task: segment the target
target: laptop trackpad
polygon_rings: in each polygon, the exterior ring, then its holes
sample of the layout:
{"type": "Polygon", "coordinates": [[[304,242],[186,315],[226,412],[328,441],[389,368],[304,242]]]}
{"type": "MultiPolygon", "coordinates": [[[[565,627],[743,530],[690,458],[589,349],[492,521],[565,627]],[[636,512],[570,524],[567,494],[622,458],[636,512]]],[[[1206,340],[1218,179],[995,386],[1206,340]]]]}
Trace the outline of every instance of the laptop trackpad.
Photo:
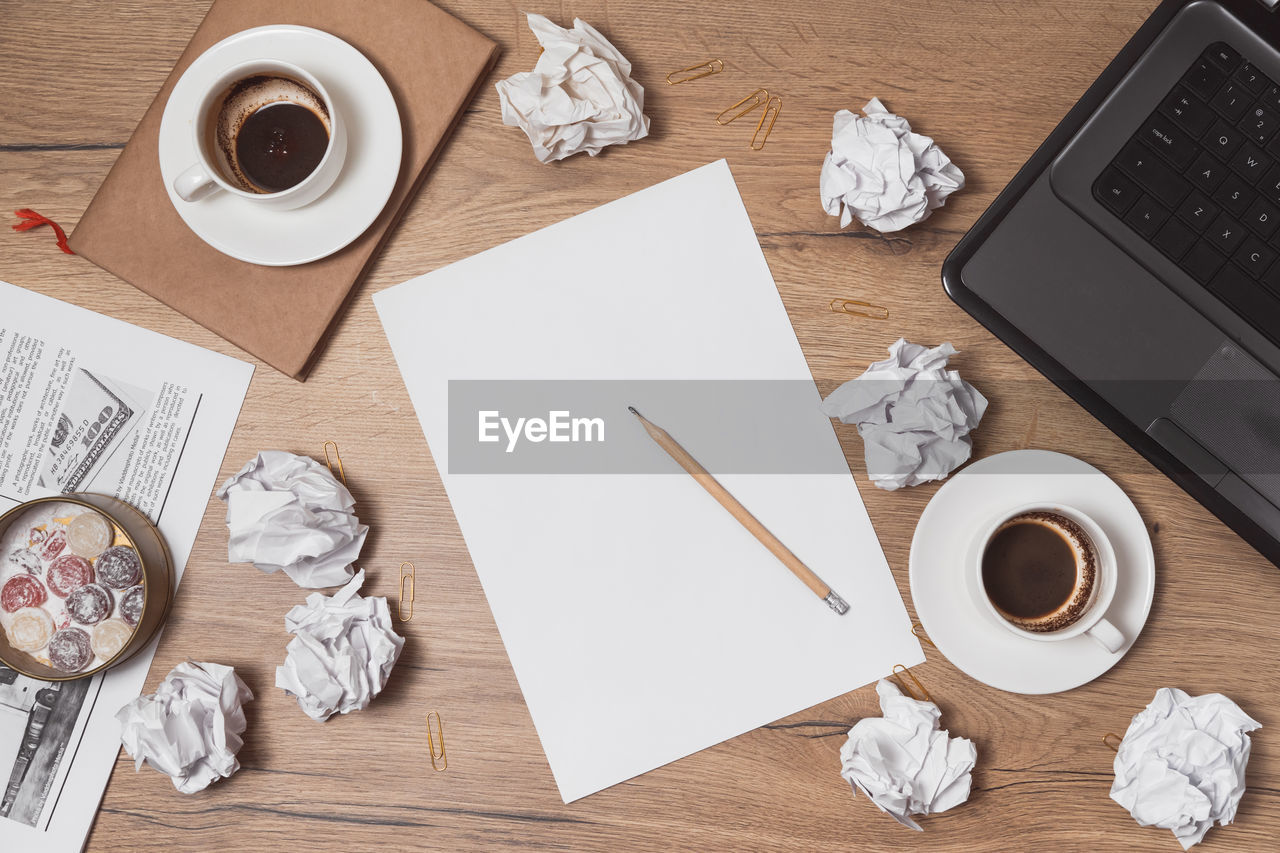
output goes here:
{"type": "Polygon", "coordinates": [[[1171,408],[1171,419],[1272,503],[1280,508],[1280,379],[1235,345],[1228,342],[1219,348],[1178,396],[1171,408]]]}

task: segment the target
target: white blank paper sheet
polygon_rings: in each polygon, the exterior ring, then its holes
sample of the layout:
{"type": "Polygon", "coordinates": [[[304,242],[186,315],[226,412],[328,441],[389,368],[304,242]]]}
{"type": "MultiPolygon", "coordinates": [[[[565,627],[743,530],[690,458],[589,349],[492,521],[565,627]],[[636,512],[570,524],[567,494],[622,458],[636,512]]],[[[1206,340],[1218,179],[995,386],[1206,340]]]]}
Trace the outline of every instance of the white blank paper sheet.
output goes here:
{"type": "MultiPolygon", "coordinates": [[[[924,661],[901,599],[830,423],[818,410],[820,398],[727,165],[721,160],[375,295],[374,299],[563,799],[569,802],[872,682],[900,663],[909,666],[924,661]],[[795,436],[830,457],[832,473],[716,475],[739,500],[851,605],[849,614],[837,616],[687,476],[654,444],[654,474],[478,474],[449,472],[448,382],[466,379],[601,380],[788,379],[813,386],[812,406],[795,406],[795,436]]],[[[640,409],[679,439],[722,418],[711,399],[697,430],[640,409]]],[[[611,434],[648,442],[629,416],[606,419],[611,434]]]]}

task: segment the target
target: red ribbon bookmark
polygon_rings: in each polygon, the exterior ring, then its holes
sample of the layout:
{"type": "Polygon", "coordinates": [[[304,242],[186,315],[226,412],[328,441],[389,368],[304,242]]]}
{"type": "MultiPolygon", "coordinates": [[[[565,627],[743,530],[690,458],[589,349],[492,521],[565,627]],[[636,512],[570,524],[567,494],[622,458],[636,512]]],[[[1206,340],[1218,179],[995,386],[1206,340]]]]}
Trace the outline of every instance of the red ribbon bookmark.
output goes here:
{"type": "Polygon", "coordinates": [[[22,232],[44,225],[50,225],[56,234],[58,247],[65,253],[74,255],[68,244],[68,239],[65,230],[52,220],[30,209],[20,209],[13,213],[24,221],[11,226],[14,230],[22,232]]]}

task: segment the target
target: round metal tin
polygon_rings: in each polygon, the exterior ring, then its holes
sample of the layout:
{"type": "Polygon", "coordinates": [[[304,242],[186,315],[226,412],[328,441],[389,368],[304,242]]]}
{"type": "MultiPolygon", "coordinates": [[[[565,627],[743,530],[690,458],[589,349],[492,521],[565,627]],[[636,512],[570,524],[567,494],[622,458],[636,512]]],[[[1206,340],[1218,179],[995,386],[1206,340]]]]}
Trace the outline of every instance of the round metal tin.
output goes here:
{"type": "Polygon", "coordinates": [[[99,666],[76,673],[66,673],[43,664],[25,652],[13,648],[4,632],[0,630],[0,663],[25,676],[51,682],[68,681],[92,676],[126,661],[143,648],[154,638],[167,617],[172,603],[176,580],[171,553],[161,534],[146,516],[130,505],[112,496],[88,493],[74,493],[25,501],[0,515],[0,536],[32,507],[44,503],[69,503],[87,508],[103,515],[121,531],[139,557],[143,570],[144,603],[142,613],[130,639],[116,655],[99,666]]]}

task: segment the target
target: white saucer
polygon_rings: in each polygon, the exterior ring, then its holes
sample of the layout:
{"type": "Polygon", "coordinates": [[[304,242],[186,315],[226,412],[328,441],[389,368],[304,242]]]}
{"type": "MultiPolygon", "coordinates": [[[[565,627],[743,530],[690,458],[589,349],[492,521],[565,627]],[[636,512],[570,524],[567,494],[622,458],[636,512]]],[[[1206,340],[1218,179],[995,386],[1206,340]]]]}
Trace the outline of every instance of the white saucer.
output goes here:
{"type": "Polygon", "coordinates": [[[1064,454],[1038,450],[1023,450],[999,454],[972,464],[943,485],[924,510],[916,529],[910,553],[910,588],[916,612],[929,639],[957,667],[975,679],[996,688],[1024,695],[1063,692],[1092,681],[1115,665],[1130,648],[1144,626],[1152,603],[1155,585],[1155,561],[1149,533],[1136,508],[1119,486],[1094,467],[1064,454]],[[976,578],[970,583],[967,556],[979,527],[1005,509],[1040,500],[1072,506],[1093,518],[1111,539],[1120,569],[1116,594],[1106,616],[1125,636],[1129,643],[1117,653],[1110,653],[1088,636],[1046,643],[1017,636],[997,623],[997,617],[979,606],[976,578]]]}
{"type": "Polygon", "coordinates": [[[270,266],[298,265],[323,258],[345,247],[368,228],[386,205],[399,176],[403,143],[400,116],[392,93],[375,66],[354,47],[326,32],[302,26],[272,25],[249,29],[225,38],[195,60],[176,84],[165,107],[159,133],[159,161],[166,190],[177,211],[194,233],[217,250],[243,261],[270,266]],[[172,180],[196,161],[192,126],[195,108],[210,81],[233,64],[265,57],[290,62],[311,72],[329,92],[349,134],[345,167],[336,182],[320,199],[294,211],[271,210],[223,191],[197,202],[185,202],[173,191],[172,180]]]}

